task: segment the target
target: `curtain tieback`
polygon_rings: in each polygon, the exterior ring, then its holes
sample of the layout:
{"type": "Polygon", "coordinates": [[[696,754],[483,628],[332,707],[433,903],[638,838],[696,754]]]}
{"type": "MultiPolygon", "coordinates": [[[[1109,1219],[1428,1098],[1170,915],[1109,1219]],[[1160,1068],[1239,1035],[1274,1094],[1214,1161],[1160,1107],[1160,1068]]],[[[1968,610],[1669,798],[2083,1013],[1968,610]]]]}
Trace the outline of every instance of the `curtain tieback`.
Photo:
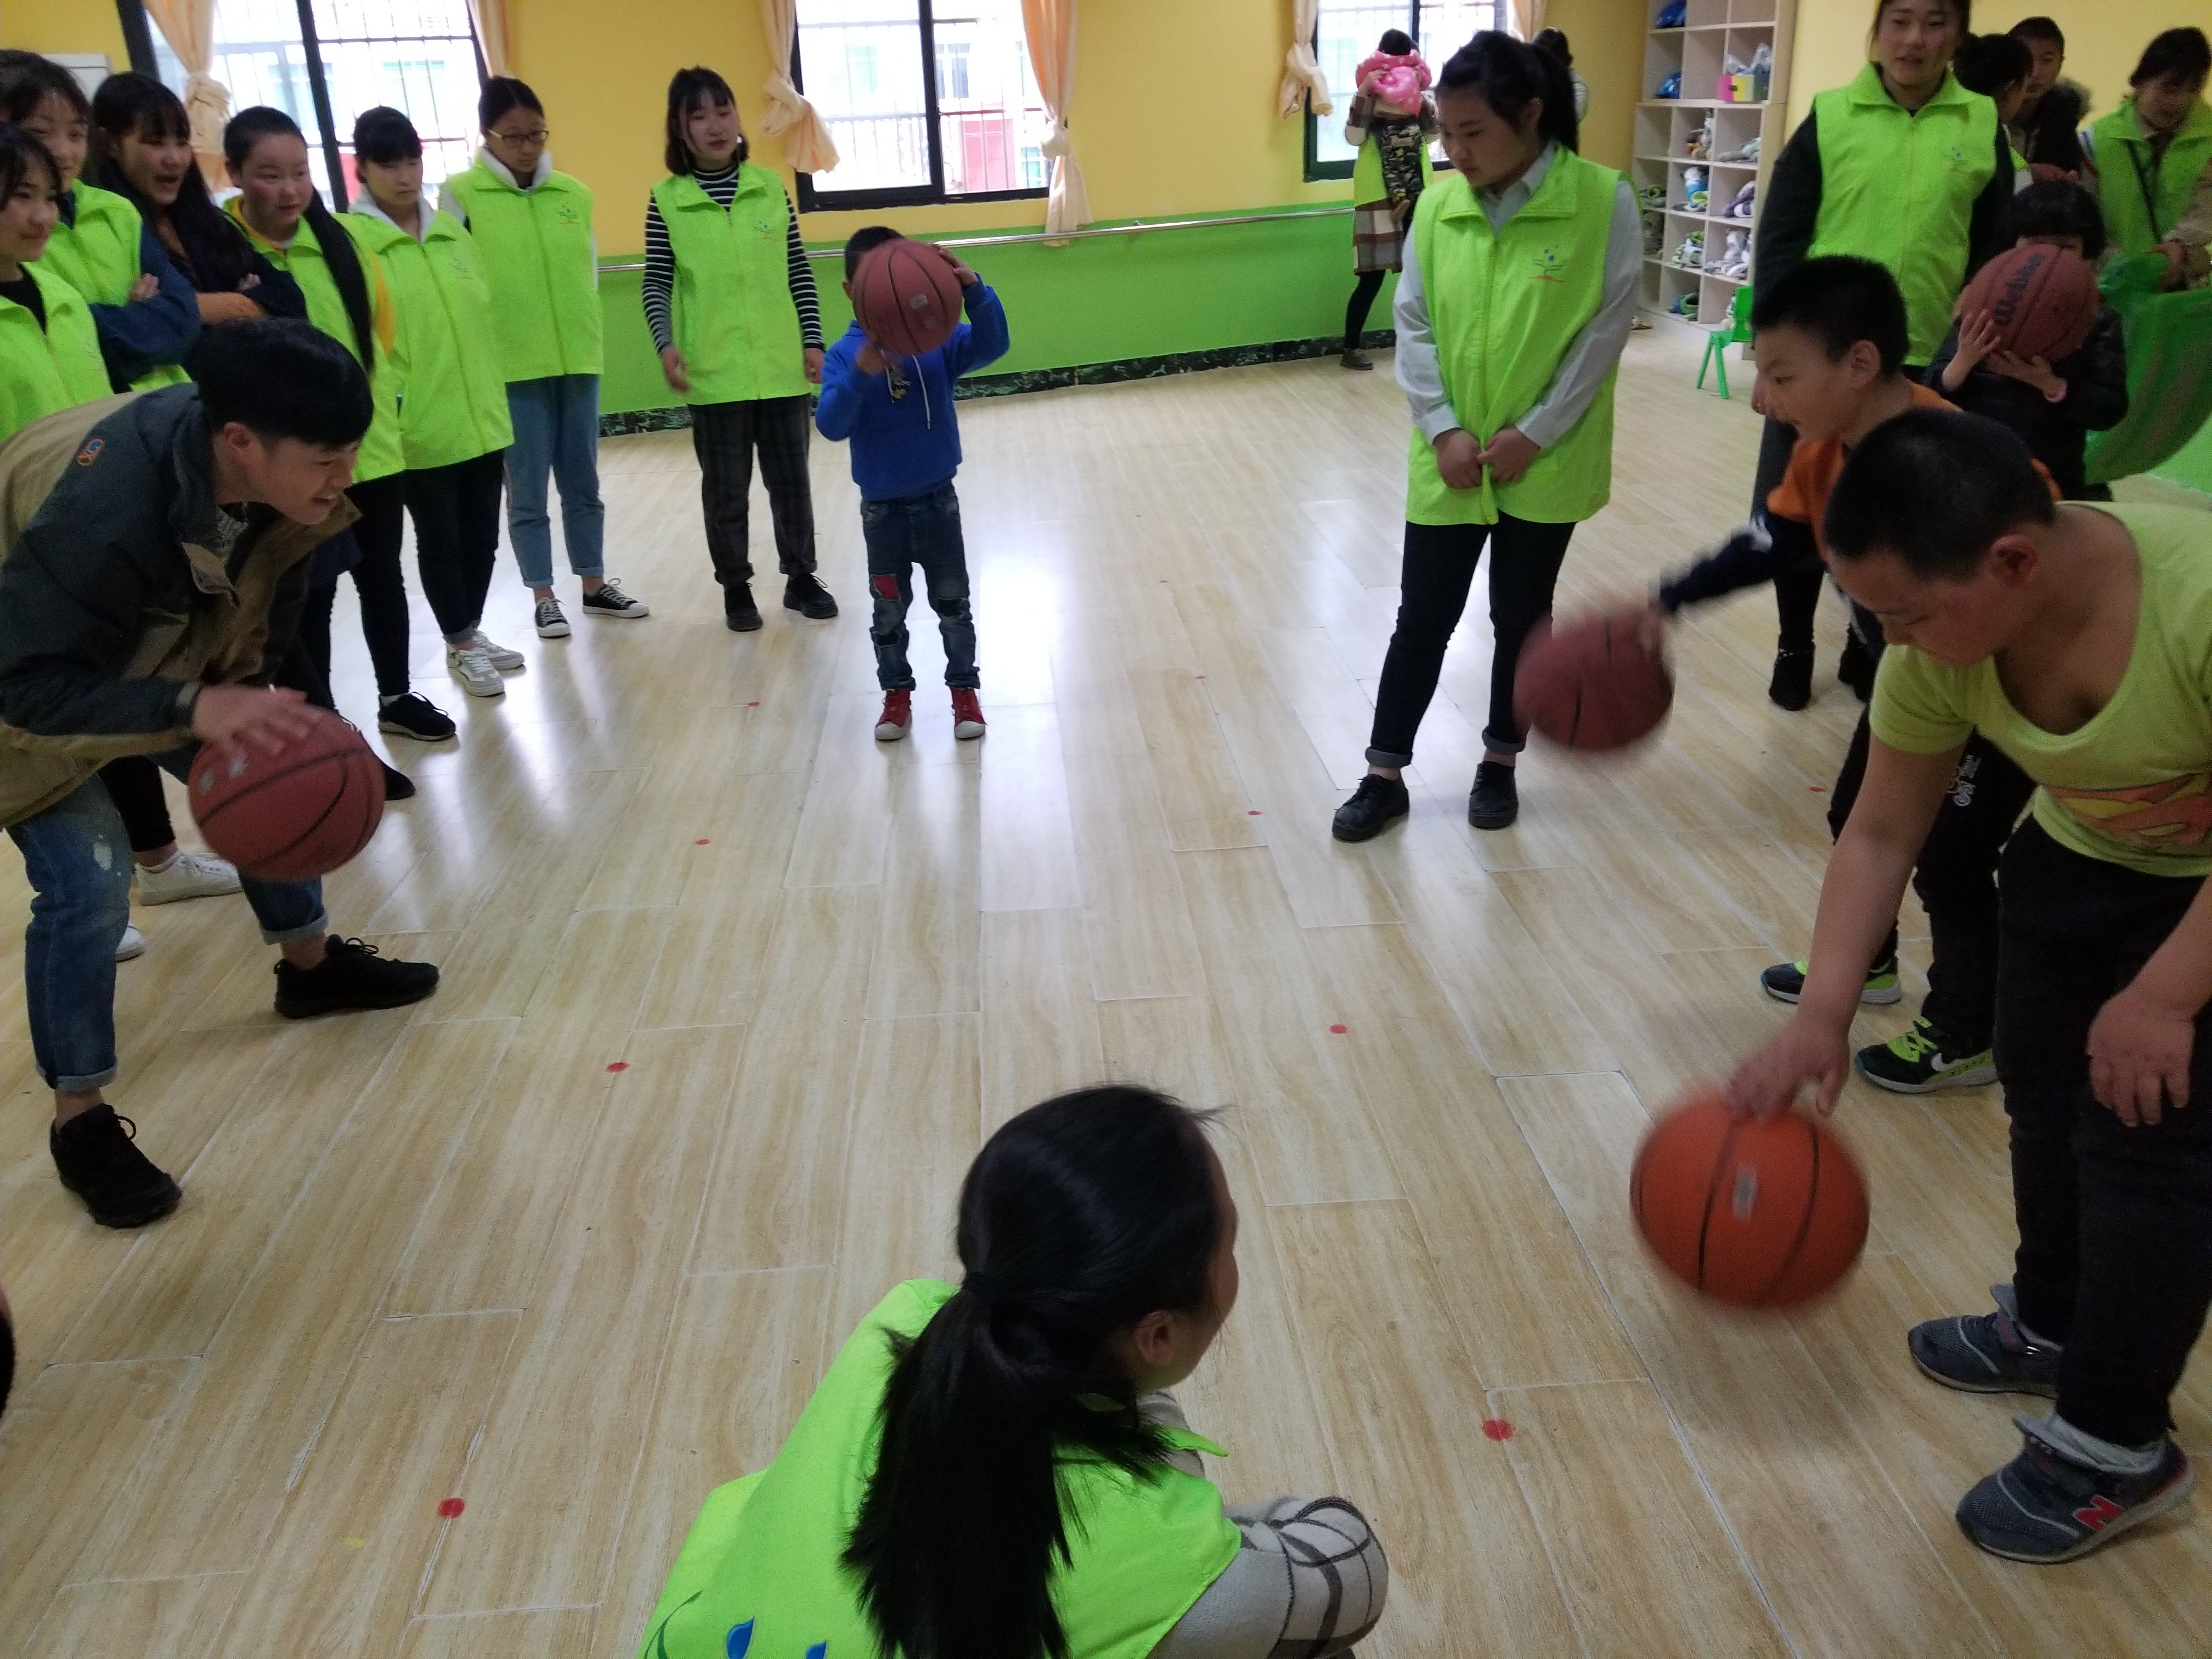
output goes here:
{"type": "Polygon", "coordinates": [[[1059,158],[1069,155],[1073,150],[1068,123],[1064,120],[1055,119],[1052,131],[1041,145],[1042,154],[1048,157],[1059,158]]]}
{"type": "Polygon", "coordinates": [[[230,106],[230,95],[224,85],[202,72],[188,73],[183,101],[187,111],[192,148],[200,154],[216,155],[222,153],[223,131],[230,106]]]}

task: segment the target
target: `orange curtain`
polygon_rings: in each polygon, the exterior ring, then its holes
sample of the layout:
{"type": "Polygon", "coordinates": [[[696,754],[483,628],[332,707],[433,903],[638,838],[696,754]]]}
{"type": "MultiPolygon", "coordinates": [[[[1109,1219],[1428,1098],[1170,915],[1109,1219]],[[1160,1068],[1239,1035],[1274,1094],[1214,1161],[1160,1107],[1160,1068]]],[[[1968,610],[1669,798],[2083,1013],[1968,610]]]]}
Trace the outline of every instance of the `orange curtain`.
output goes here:
{"type": "Polygon", "coordinates": [[[759,0],[760,16],[773,68],[763,86],[770,105],[760,125],[765,136],[783,137],[787,157],[796,172],[811,173],[834,169],[840,159],[834,143],[818,112],[790,78],[789,67],[795,38],[797,0],[759,0]]]}
{"type": "Polygon", "coordinates": [[[1074,78],[1076,0],[1023,0],[1022,9],[1029,52],[1041,96],[1054,125],[1042,148],[1053,162],[1046,222],[1047,231],[1071,230],[1086,223],[1091,216],[1085,179],[1072,150],[1068,117],[1074,78]]]}
{"type": "Polygon", "coordinates": [[[467,0],[468,9],[485,67],[489,76],[502,76],[510,74],[508,21],[506,0],[467,0]]]}
{"type": "Polygon", "coordinates": [[[204,173],[215,182],[222,181],[222,137],[230,104],[228,90],[207,73],[211,64],[216,0],[146,0],[145,9],[187,73],[183,99],[191,125],[191,143],[204,173]]]}
{"type": "Polygon", "coordinates": [[[1320,0],[1292,0],[1292,42],[1285,56],[1286,71],[1279,91],[1279,115],[1288,119],[1301,113],[1310,95],[1315,115],[1325,118],[1334,111],[1326,80],[1312,49],[1317,26],[1320,0]]]}

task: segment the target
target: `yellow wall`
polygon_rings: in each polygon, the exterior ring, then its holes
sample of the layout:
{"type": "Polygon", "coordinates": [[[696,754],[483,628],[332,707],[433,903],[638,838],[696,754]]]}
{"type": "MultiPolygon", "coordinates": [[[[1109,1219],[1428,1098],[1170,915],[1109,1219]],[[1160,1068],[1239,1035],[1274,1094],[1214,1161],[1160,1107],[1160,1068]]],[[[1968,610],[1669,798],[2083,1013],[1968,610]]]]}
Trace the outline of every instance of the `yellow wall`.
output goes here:
{"type": "Polygon", "coordinates": [[[102,53],[118,69],[128,66],[127,51],[113,0],[8,0],[0,8],[0,46],[53,53],[102,53]]]}
{"type": "MultiPolygon", "coordinates": [[[[2206,0],[2015,0],[2009,6],[1998,0],[1982,0],[1974,11],[1974,26],[1982,32],[2006,29],[2022,16],[2041,15],[2051,16],[2068,37],[2067,76],[2090,88],[2094,114],[2108,113],[2128,92],[2127,78],[2148,40],[2164,29],[2187,25],[2207,27],[2206,0]]],[[[1791,123],[1802,118],[1815,92],[1848,82],[1865,61],[1866,38],[1874,12],[1873,0],[1798,0],[1796,45],[1792,55],[1791,123]]]]}

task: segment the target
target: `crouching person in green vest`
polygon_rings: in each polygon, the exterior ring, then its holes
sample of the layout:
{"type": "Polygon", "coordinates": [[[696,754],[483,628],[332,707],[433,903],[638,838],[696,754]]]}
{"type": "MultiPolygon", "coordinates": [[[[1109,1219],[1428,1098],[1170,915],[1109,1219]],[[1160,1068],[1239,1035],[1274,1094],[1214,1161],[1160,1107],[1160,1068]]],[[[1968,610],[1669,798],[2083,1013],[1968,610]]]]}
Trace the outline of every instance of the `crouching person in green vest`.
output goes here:
{"type": "Polygon", "coordinates": [[[1273,1654],[1341,1655],[1374,1628],[1387,1594],[1388,1563],[1367,1522],[1342,1498],[1284,1499],[1233,1510],[1204,1476],[1198,1453],[1225,1454],[1189,1430],[1168,1389],[1193,1373],[1237,1297],[1237,1209],[1199,1115],[1152,1091],[1111,1085],[1068,1094],[1022,1112],[987,1142],[963,1184],[957,1233],[963,1282],[908,1281],[861,1321],[769,1468],[714,1491],[684,1545],[644,1635],[641,1659],[774,1659],[884,1654],[916,1659],[1261,1659],[1273,1654]]]}
{"type": "Polygon", "coordinates": [[[1556,580],[1575,526],[1609,500],[1615,371],[1632,320],[1643,248],[1636,197],[1617,173],[1580,158],[1571,85],[1559,59],[1499,32],[1483,32],[1447,63],[1436,86],[1443,143],[1455,170],[1421,195],[1396,295],[1397,374],[1413,414],[1400,609],[1377,690],[1366,775],[1334,818],[1336,839],[1364,842],[1410,811],[1402,775],[1484,550],[1491,547],[1490,605],[1495,639],[1484,749],[1469,799],[1468,821],[1480,830],[1504,829],[1518,816],[1516,764],[1526,736],[1514,709],[1515,669],[1529,629],[1550,611],[1556,580]]]}
{"type": "Polygon", "coordinates": [[[756,451],[768,492],[787,608],[812,620],[835,617],[838,606],[816,577],[815,531],[807,466],[811,387],[820,383],[823,351],[815,282],[797,228],[795,210],[775,173],[747,161],[748,146],[731,88],[714,70],[681,70],[669,85],[665,137],[667,177],[653,187],[647,209],[642,303],[668,385],[690,405],[693,441],[702,471],[707,539],[730,629],[743,632],[763,626],[750,589],[748,498],[756,451]]]}

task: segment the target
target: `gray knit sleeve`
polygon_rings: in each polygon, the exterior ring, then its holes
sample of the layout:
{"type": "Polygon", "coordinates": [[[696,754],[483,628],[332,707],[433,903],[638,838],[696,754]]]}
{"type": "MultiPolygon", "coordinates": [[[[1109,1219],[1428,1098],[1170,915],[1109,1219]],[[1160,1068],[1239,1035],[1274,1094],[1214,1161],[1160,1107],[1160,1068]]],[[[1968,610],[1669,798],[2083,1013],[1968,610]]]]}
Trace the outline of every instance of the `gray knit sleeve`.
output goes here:
{"type": "Polygon", "coordinates": [[[1340,1498],[1307,1499],[1284,1496],[1257,1505],[1231,1507],[1226,1511],[1243,1535],[1238,1553],[1154,1650],[1151,1659],[1328,1659],[1348,1653],[1379,1622],[1387,1595],[1389,1569],[1382,1547],[1361,1512],[1340,1498]]]}

